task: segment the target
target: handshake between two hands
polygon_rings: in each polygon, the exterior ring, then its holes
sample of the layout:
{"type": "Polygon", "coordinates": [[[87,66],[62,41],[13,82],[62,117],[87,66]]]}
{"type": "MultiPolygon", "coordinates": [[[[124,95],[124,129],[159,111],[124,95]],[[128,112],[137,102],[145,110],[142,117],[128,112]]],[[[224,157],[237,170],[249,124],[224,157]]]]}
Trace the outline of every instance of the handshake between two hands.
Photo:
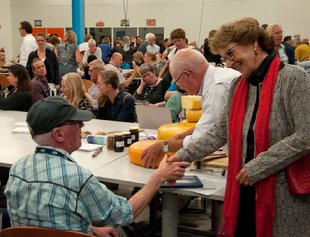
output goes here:
{"type": "Polygon", "coordinates": [[[181,161],[177,155],[168,156],[170,155],[166,154],[160,164],[156,172],[169,184],[173,184],[177,181],[176,180],[180,179],[184,176],[185,170],[186,168],[190,166],[191,162],[181,161]]]}

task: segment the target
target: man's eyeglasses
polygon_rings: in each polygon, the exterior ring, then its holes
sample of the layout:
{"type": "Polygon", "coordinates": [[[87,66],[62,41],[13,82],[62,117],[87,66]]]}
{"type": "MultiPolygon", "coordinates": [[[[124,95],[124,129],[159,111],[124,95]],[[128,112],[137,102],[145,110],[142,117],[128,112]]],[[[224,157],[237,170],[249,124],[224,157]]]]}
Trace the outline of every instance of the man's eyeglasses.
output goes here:
{"type": "Polygon", "coordinates": [[[177,84],[179,80],[180,80],[184,73],[183,71],[175,81],[175,84],[177,84]]]}
{"type": "Polygon", "coordinates": [[[232,61],[234,60],[235,56],[234,52],[236,47],[240,44],[236,44],[238,45],[233,46],[227,50],[221,60],[223,61],[221,62],[226,62],[227,60],[232,61]]]}
{"type": "Polygon", "coordinates": [[[43,65],[34,67],[35,70],[39,70],[45,68],[45,67],[44,63],[43,65]]]}
{"type": "Polygon", "coordinates": [[[72,125],[76,125],[74,126],[78,125],[79,127],[83,127],[84,125],[85,124],[81,121],[70,121],[72,120],[68,121],[58,127],[72,125]]]}
{"type": "Polygon", "coordinates": [[[90,70],[89,69],[89,73],[93,72],[95,70],[99,68],[94,68],[90,70]]]}

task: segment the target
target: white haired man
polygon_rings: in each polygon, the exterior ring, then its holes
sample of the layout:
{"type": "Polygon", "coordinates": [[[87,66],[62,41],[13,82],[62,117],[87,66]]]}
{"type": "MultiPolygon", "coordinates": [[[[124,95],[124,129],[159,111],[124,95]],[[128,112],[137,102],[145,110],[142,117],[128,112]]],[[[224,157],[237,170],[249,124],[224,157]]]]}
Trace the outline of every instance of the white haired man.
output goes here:
{"type": "Polygon", "coordinates": [[[184,132],[174,137],[168,141],[160,141],[150,146],[142,152],[141,157],[144,161],[144,165],[147,167],[155,167],[158,158],[161,157],[164,152],[175,152],[181,148],[186,147],[191,143],[195,143],[203,133],[207,132],[213,125],[224,110],[227,101],[230,84],[232,80],[240,75],[240,73],[232,69],[228,68],[215,67],[209,64],[200,51],[189,48],[179,50],[171,60],[169,68],[175,82],[179,88],[185,91],[190,95],[201,95],[202,99],[202,116],[197,123],[195,127],[184,132]]]}
{"type": "Polygon", "coordinates": [[[147,33],[145,36],[145,40],[141,43],[137,49],[137,51],[139,51],[143,53],[143,56],[147,51],[147,46],[152,44],[150,43],[152,42],[156,43],[155,42],[156,37],[155,34],[151,33],[147,33]]]}

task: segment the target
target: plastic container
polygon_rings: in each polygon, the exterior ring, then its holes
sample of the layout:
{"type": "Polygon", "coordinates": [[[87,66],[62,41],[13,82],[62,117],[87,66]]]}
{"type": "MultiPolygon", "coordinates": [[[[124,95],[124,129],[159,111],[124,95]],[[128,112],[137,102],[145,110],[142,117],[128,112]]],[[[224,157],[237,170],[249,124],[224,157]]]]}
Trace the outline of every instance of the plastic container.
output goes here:
{"type": "Polygon", "coordinates": [[[109,136],[105,135],[89,135],[86,137],[86,141],[91,144],[106,145],[107,143],[107,137],[109,136]]]}

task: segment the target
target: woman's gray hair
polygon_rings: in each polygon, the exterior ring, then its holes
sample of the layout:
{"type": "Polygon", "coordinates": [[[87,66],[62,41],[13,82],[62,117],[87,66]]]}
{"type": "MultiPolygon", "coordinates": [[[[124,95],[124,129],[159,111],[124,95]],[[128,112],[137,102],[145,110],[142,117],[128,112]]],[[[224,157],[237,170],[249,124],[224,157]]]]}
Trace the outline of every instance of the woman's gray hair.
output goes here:
{"type": "Polygon", "coordinates": [[[148,41],[153,38],[155,39],[156,37],[154,33],[147,33],[145,37],[146,40],[148,41]]]}
{"type": "Polygon", "coordinates": [[[155,72],[155,71],[154,67],[148,64],[145,63],[141,65],[139,69],[140,76],[141,75],[142,75],[148,72],[156,73],[155,72]]]}

